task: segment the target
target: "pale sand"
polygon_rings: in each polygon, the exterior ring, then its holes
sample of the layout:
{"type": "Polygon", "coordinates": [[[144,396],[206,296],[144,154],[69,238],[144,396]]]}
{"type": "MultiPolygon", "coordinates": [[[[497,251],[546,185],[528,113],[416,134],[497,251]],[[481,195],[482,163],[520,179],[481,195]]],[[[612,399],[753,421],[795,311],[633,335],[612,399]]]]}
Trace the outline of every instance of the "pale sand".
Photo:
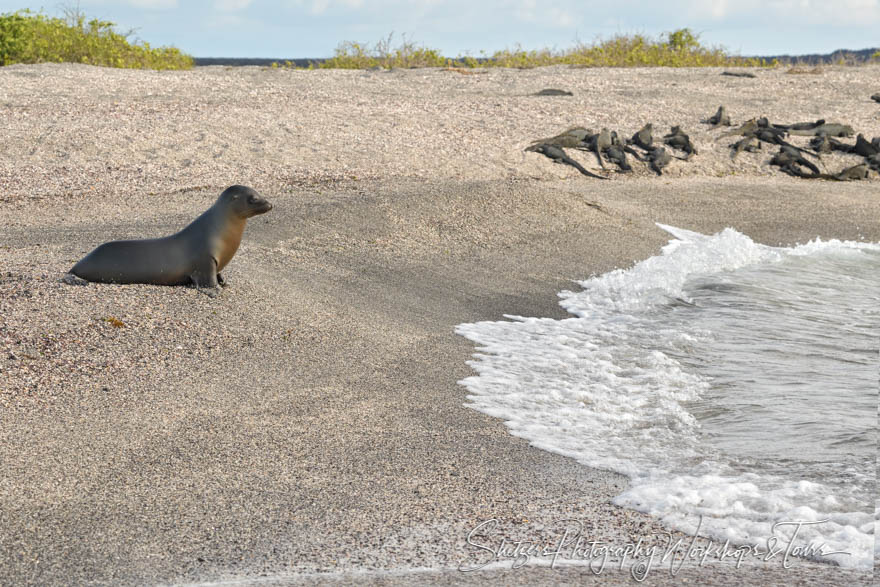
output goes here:
{"type": "MultiPolygon", "coordinates": [[[[880,135],[880,107],[871,101],[880,67],[828,68],[821,76],[759,71],[757,80],[719,76],[720,70],[599,70],[556,68],[466,75],[442,70],[363,72],[204,68],[185,73],[121,71],[66,65],[0,68],[0,367],[0,584],[199,582],[443,584],[631,583],[627,571],[537,568],[461,574],[455,568],[484,554],[465,544],[469,530],[492,516],[503,520],[498,538],[549,540],[565,517],[580,520],[589,538],[621,545],[665,531],[654,519],[610,505],[627,480],[536,449],[507,433],[503,423],[464,407],[471,343],[452,333],[456,324],[511,314],[560,317],[555,293],[578,279],[655,255],[668,238],[655,221],[709,233],[730,226],[766,244],[790,244],[820,237],[880,241],[880,181],[841,183],[795,180],[766,165],[774,149],[730,161],[725,140],[699,122],[724,102],[736,123],[761,114],[783,123],[821,118],[848,123],[869,137],[880,135]],[[232,183],[250,184],[275,203],[275,210],[251,221],[238,254],[224,273],[231,285],[215,300],[186,288],[60,284],[60,275],[103,240],[167,235],[189,222],[232,183]],[[634,162],[635,174],[600,183],[523,149],[530,141],[576,125],[616,128],[627,137],[649,120],[660,135],[676,123],[690,133],[701,153],[690,162],[676,161],[661,179],[634,162]],[[541,98],[526,95],[546,87],[569,88],[575,97],[541,98]]],[[[870,584],[872,574],[801,562],[787,571],[778,560],[741,569],[716,565],[682,571],[698,584],[870,584]]],[[[829,171],[855,163],[855,156],[825,157],[829,171]]],[[[655,571],[648,584],[676,583],[668,572],[655,571]]],[[[575,154],[588,168],[599,170],[593,157],[575,154]]]]}

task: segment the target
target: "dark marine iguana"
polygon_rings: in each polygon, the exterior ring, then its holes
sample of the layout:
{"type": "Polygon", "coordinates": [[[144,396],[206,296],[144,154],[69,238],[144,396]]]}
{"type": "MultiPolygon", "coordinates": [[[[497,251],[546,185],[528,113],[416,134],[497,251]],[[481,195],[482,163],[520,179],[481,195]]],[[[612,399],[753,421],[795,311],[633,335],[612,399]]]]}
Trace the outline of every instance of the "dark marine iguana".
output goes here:
{"type": "Polygon", "coordinates": [[[837,150],[845,153],[849,153],[853,146],[823,134],[813,137],[807,146],[818,154],[827,154],[837,150]]]}
{"type": "Polygon", "coordinates": [[[557,163],[563,163],[572,166],[583,174],[587,176],[605,180],[609,178],[590,172],[577,162],[568,156],[563,149],[554,145],[546,144],[538,144],[526,148],[525,150],[528,151],[540,153],[557,163]]]}
{"type": "Polygon", "coordinates": [[[797,130],[813,130],[822,125],[826,123],[824,119],[820,119],[813,122],[795,123],[790,125],[778,124],[772,124],[773,127],[782,130],[786,131],[797,130]]]}
{"type": "Polygon", "coordinates": [[[553,137],[541,139],[532,142],[531,145],[548,144],[563,148],[589,149],[589,139],[593,135],[592,130],[577,126],[572,127],[553,137]]]}
{"type": "Polygon", "coordinates": [[[846,168],[835,174],[827,174],[821,173],[809,175],[800,175],[805,179],[820,179],[836,181],[850,181],[867,179],[869,174],[869,164],[862,163],[846,168]]]}
{"type": "Polygon", "coordinates": [[[848,125],[837,123],[825,123],[809,129],[792,129],[787,132],[791,135],[806,136],[825,134],[830,137],[852,137],[855,133],[854,129],[848,125]]]}
{"type": "Polygon", "coordinates": [[[632,168],[627,160],[624,146],[612,144],[605,152],[608,159],[618,165],[618,166],[622,172],[631,172],[632,168]]]}
{"type": "Polygon", "coordinates": [[[692,156],[697,154],[696,148],[695,148],[688,135],[682,131],[680,126],[672,126],[670,132],[670,133],[664,136],[664,143],[676,149],[683,150],[686,154],[685,161],[690,160],[692,156]]]}
{"type": "Polygon", "coordinates": [[[731,122],[725,106],[721,105],[714,115],[700,122],[710,124],[710,130],[711,130],[720,126],[731,126],[731,122]]]}
{"type": "Polygon", "coordinates": [[[752,152],[756,152],[761,149],[761,142],[755,135],[749,135],[728,146],[733,150],[731,155],[731,159],[735,159],[737,155],[743,151],[752,152]]]}
{"type": "Polygon", "coordinates": [[[741,136],[753,136],[758,128],[758,120],[753,118],[747,121],[737,128],[726,132],[718,136],[719,139],[724,137],[740,135],[741,136]]]}
{"type": "Polygon", "coordinates": [[[651,150],[648,156],[650,166],[657,174],[662,176],[662,169],[666,167],[670,163],[672,158],[665,148],[658,146],[651,150]]]}
{"type": "Polygon", "coordinates": [[[874,144],[874,141],[869,142],[862,134],[858,134],[856,142],[849,152],[867,158],[880,153],[880,146],[874,144]]]}
{"type": "Polygon", "coordinates": [[[820,175],[820,171],[815,165],[804,158],[796,148],[782,146],[779,152],[774,155],[770,162],[771,165],[779,166],[783,172],[796,177],[810,177],[813,175],[820,175]],[[801,169],[801,165],[811,170],[813,174],[808,174],[801,169]]]}
{"type": "Polygon", "coordinates": [[[643,128],[633,135],[631,139],[627,140],[628,145],[633,144],[647,151],[651,151],[653,147],[652,123],[646,123],[643,128]]]}
{"type": "Polygon", "coordinates": [[[635,153],[632,149],[622,144],[616,131],[610,131],[610,145],[603,151],[608,160],[616,164],[622,172],[631,172],[632,168],[627,160],[626,153],[629,152],[635,153]]]}
{"type": "Polygon", "coordinates": [[[718,138],[737,135],[745,137],[755,137],[760,140],[768,143],[790,148],[798,151],[803,154],[807,154],[808,152],[795,146],[784,140],[787,131],[777,128],[770,124],[766,117],[749,120],[738,128],[722,134],[718,138]]]}
{"type": "Polygon", "coordinates": [[[534,96],[573,96],[573,93],[569,91],[553,88],[545,88],[531,95],[534,96]]]}
{"type": "Polygon", "coordinates": [[[593,151],[599,163],[603,170],[606,169],[603,161],[601,155],[604,152],[612,145],[612,134],[607,128],[603,128],[601,132],[591,137],[589,150],[593,151]]]}

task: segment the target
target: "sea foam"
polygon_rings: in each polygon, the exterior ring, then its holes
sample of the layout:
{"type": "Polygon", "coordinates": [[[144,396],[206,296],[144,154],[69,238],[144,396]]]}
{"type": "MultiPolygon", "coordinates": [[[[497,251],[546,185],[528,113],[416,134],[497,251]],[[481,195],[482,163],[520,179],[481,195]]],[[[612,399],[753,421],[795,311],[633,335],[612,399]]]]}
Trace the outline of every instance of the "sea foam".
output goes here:
{"type": "Polygon", "coordinates": [[[505,421],[511,433],[530,441],[533,446],[629,476],[632,484],[614,502],[655,516],[676,529],[763,548],[771,537],[822,550],[815,558],[851,567],[871,567],[874,558],[875,488],[880,270],[880,244],[818,240],[791,248],[763,246],[731,228],[710,236],[661,225],[675,237],[658,255],[632,266],[580,282],[582,290],[561,292],[561,305],[574,316],[563,320],[509,316],[507,321],[461,324],[456,331],[478,344],[472,367],[478,374],[460,381],[469,391],[469,406],[505,421]]]}

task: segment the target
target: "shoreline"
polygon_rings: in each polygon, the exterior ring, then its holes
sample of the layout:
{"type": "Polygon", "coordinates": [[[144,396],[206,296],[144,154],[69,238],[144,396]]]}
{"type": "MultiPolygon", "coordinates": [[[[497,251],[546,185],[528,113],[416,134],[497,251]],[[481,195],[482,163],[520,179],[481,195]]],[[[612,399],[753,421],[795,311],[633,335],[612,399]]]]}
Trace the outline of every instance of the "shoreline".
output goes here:
{"type": "MultiPolygon", "coordinates": [[[[372,76],[364,96],[351,92],[356,74],[283,75],[256,72],[167,75],[73,67],[32,67],[0,72],[27,81],[18,90],[7,80],[2,123],[14,129],[7,154],[0,157],[0,223],[5,226],[0,278],[0,365],[14,388],[0,395],[4,419],[0,456],[11,472],[0,484],[0,520],[5,533],[0,575],[15,583],[155,583],[238,580],[245,582],[294,573],[294,581],[338,582],[304,572],[455,567],[469,556],[464,541],[473,525],[495,516],[505,522],[499,531],[525,539],[569,516],[584,520],[593,538],[619,544],[666,530],[653,519],[610,505],[626,479],[533,448],[509,434],[501,422],[463,406],[471,344],[452,331],[461,322],[500,319],[505,314],[564,317],[555,294],[578,280],[653,256],[668,239],[654,221],[711,234],[729,225],[764,245],[792,244],[816,237],[880,241],[880,181],[818,185],[764,172],[761,161],[743,158],[735,175],[714,175],[726,156],[724,145],[701,152],[687,172],[590,182],[570,170],[521,153],[521,143],[583,118],[583,103],[521,99],[532,87],[574,84],[569,71],[501,72],[486,82],[422,72],[372,76]],[[238,253],[225,274],[231,285],[215,301],[186,288],[60,284],[57,280],[76,259],[104,240],[170,234],[195,217],[230,183],[252,183],[276,208],[250,222],[238,253]],[[500,121],[483,85],[512,84],[498,101],[519,105],[500,121]],[[106,116],[92,122],[95,107],[106,116]]],[[[701,72],[636,72],[610,74],[595,120],[622,116],[620,127],[630,129],[638,120],[696,108],[669,88],[701,72]],[[658,83],[660,96],[635,93],[624,113],[610,99],[658,83]]],[[[721,584],[805,582],[871,584],[871,574],[800,561],[793,570],[770,567],[688,569],[694,579],[721,584]]],[[[437,582],[475,584],[487,577],[507,582],[590,580],[630,584],[625,572],[595,577],[581,570],[522,569],[466,578],[446,571],[437,582]]],[[[756,111],[759,105],[738,95],[723,97],[732,111],[756,111]]],[[[880,134],[869,114],[860,114],[858,131],[880,134]]],[[[718,102],[718,90],[737,83],[724,80],[704,100],[718,102]]],[[[772,83],[790,97],[805,88],[772,83]]],[[[811,107],[815,110],[844,108],[829,101],[811,107]]]]}

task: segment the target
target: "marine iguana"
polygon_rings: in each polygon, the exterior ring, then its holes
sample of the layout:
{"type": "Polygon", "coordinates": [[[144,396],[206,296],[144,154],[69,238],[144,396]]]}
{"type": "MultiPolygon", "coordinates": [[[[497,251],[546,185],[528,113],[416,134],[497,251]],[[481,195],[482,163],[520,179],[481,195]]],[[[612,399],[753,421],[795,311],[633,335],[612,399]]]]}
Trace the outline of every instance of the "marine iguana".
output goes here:
{"type": "Polygon", "coordinates": [[[847,144],[834,138],[821,134],[811,139],[808,146],[818,154],[825,154],[830,153],[833,151],[840,151],[848,154],[852,150],[852,145],[847,144]]]}
{"type": "Polygon", "coordinates": [[[719,138],[729,136],[740,135],[744,137],[755,137],[760,140],[766,142],[779,145],[797,150],[802,153],[807,154],[805,150],[799,148],[784,140],[787,131],[774,127],[765,116],[758,118],[749,120],[737,129],[730,131],[719,136],[719,138]]]}
{"type": "Polygon", "coordinates": [[[788,131],[790,135],[807,136],[825,134],[831,137],[850,137],[854,136],[855,132],[851,126],[838,123],[825,123],[810,129],[793,129],[788,131]]]}
{"type": "Polygon", "coordinates": [[[786,136],[788,132],[787,130],[780,128],[775,125],[771,124],[768,118],[763,116],[755,120],[757,124],[759,130],[763,131],[767,133],[772,133],[779,136],[786,136]]]}
{"type": "Polygon", "coordinates": [[[749,135],[730,145],[729,145],[733,150],[731,155],[731,159],[735,159],[738,154],[743,151],[754,152],[761,150],[761,142],[755,135],[749,135]]]}
{"type": "Polygon", "coordinates": [[[563,149],[554,145],[546,144],[541,144],[528,147],[524,150],[541,153],[555,162],[567,164],[575,168],[583,174],[587,176],[605,180],[609,178],[592,173],[586,169],[576,161],[567,156],[563,149]]]}
{"type": "Polygon", "coordinates": [[[590,145],[590,149],[594,152],[599,163],[603,170],[606,169],[601,156],[602,152],[606,151],[612,144],[612,134],[607,128],[603,128],[601,132],[593,136],[590,145]]]}
{"type": "Polygon", "coordinates": [[[786,131],[797,130],[812,130],[826,123],[824,119],[820,119],[813,122],[799,123],[795,123],[790,125],[776,124],[771,125],[775,128],[786,131]]]}
{"type": "Polygon", "coordinates": [[[844,169],[836,174],[824,174],[824,173],[800,176],[806,179],[821,179],[837,181],[849,181],[867,179],[869,172],[869,164],[862,163],[844,169]]]}
{"type": "Polygon", "coordinates": [[[797,149],[793,149],[782,145],[779,152],[774,155],[770,162],[771,165],[779,166],[782,172],[798,177],[808,177],[811,175],[803,171],[800,166],[806,167],[812,171],[812,175],[820,175],[819,169],[813,164],[804,158],[797,149]]]}
{"type": "Polygon", "coordinates": [[[839,181],[846,181],[868,179],[869,167],[866,163],[862,164],[858,164],[844,169],[833,177],[839,181]]]}
{"type": "Polygon", "coordinates": [[[871,96],[871,99],[877,102],[880,102],[880,93],[878,93],[871,96]]]}
{"type": "Polygon", "coordinates": [[[711,124],[710,129],[711,130],[720,126],[731,126],[731,122],[725,106],[721,104],[715,114],[707,119],[702,121],[704,123],[711,124]]]}
{"type": "Polygon", "coordinates": [[[754,135],[758,128],[758,120],[753,118],[747,121],[737,128],[721,134],[718,138],[722,138],[726,137],[739,135],[744,136],[749,136],[754,135]]]}
{"type": "Polygon", "coordinates": [[[572,92],[564,90],[552,88],[547,88],[539,91],[531,95],[534,96],[573,96],[572,92]]]}
{"type": "Polygon", "coordinates": [[[553,145],[562,148],[590,149],[588,139],[593,135],[592,130],[577,126],[570,128],[555,136],[534,141],[531,143],[532,145],[547,144],[553,145]]]}
{"type": "Polygon", "coordinates": [[[617,144],[612,144],[605,152],[608,159],[618,165],[622,172],[631,172],[632,168],[628,162],[626,157],[626,153],[623,147],[617,144]]]}
{"type": "Polygon", "coordinates": [[[665,148],[658,146],[651,149],[649,156],[650,167],[659,175],[662,175],[662,169],[666,167],[670,163],[672,158],[665,148]]]}
{"type": "Polygon", "coordinates": [[[644,125],[645,126],[632,136],[632,138],[627,141],[627,144],[633,144],[647,151],[651,151],[653,148],[652,123],[648,123],[644,125]]]}
{"type": "Polygon", "coordinates": [[[726,76],[738,77],[747,78],[754,78],[758,77],[753,73],[747,72],[722,71],[721,75],[726,76]]]}
{"type": "Polygon", "coordinates": [[[784,140],[784,131],[780,131],[777,129],[765,128],[759,127],[753,136],[755,136],[760,140],[771,144],[775,144],[795,150],[802,154],[809,154],[814,157],[813,154],[784,140]]]}
{"type": "Polygon", "coordinates": [[[880,153],[880,148],[872,142],[867,141],[862,134],[858,134],[855,145],[850,149],[850,153],[854,153],[867,158],[880,153]]]}
{"type": "Polygon", "coordinates": [[[685,161],[690,160],[693,155],[698,154],[688,135],[682,131],[680,126],[672,126],[670,133],[664,136],[664,143],[674,148],[684,151],[686,154],[685,161]]]}

